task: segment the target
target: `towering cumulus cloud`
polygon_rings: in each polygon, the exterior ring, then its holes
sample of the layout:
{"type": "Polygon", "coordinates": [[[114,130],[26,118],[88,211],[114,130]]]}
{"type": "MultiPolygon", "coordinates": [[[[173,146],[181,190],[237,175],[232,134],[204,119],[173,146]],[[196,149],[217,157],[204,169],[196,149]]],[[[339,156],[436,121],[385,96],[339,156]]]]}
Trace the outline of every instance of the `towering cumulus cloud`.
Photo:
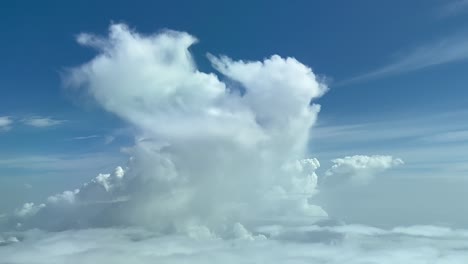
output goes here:
{"type": "Polygon", "coordinates": [[[78,189],[53,196],[41,207],[27,206],[36,218],[31,225],[46,215],[62,213],[66,209],[68,218],[51,226],[50,220],[46,226],[52,229],[113,225],[118,224],[140,225],[164,232],[200,232],[210,234],[233,235],[246,232],[246,228],[273,221],[312,222],[327,215],[320,207],[310,204],[308,199],[316,192],[318,160],[305,157],[309,130],[314,123],[320,108],[310,102],[326,93],[327,87],[318,81],[311,69],[292,58],[285,58],[275,55],[263,61],[235,61],[227,57],[207,56],[218,73],[235,85],[225,83],[214,73],[206,73],[198,70],[189,51],[190,46],[197,41],[193,36],[182,32],[166,31],[153,35],[141,35],[120,24],[113,24],[107,38],[86,34],[78,35],[78,43],[98,49],[98,55],[90,61],[71,70],[67,79],[68,83],[83,90],[103,108],[126,121],[138,131],[135,146],[125,149],[132,158],[128,165],[112,174],[101,174],[92,181],[78,189]]]}

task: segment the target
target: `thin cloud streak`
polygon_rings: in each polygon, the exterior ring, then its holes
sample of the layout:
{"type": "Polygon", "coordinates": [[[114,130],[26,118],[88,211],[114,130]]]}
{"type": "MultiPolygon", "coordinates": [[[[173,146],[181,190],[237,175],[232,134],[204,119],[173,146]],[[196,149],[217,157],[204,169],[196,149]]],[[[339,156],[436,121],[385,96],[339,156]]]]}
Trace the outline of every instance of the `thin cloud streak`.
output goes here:
{"type": "Polygon", "coordinates": [[[118,155],[113,155],[105,153],[84,153],[86,154],[74,155],[33,155],[27,156],[5,157],[0,157],[0,167],[8,169],[16,169],[38,171],[58,171],[65,172],[70,171],[83,170],[83,164],[87,165],[87,169],[96,169],[116,164],[124,160],[118,155]]]}
{"type": "Polygon", "coordinates": [[[433,43],[422,45],[416,48],[388,64],[377,69],[340,82],[335,83],[335,86],[339,86],[376,79],[399,74],[416,71],[426,68],[468,59],[468,37],[459,35],[456,35],[433,43]]]}
{"type": "Polygon", "coordinates": [[[48,117],[29,117],[31,118],[26,118],[21,121],[26,125],[35,127],[40,128],[55,126],[59,125],[67,121],[68,120],[61,120],[55,119],[48,117]]]}
{"type": "Polygon", "coordinates": [[[73,140],[84,140],[96,138],[100,138],[102,136],[96,135],[90,135],[88,136],[81,136],[73,137],[73,140]]]}

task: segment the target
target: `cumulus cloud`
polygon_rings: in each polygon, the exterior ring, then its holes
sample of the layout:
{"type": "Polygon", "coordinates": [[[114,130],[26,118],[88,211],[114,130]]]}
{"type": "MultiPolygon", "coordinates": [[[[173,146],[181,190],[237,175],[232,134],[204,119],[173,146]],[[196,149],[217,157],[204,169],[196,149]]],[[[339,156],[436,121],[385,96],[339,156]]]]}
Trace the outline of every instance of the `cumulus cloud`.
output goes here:
{"type": "Polygon", "coordinates": [[[25,204],[16,210],[12,216],[6,216],[7,220],[6,226],[0,226],[4,229],[9,229],[13,228],[21,230],[32,228],[39,228],[49,230],[65,230],[71,228],[87,228],[95,226],[110,226],[115,223],[110,212],[115,209],[108,205],[119,203],[123,203],[128,201],[128,197],[123,196],[124,187],[122,183],[125,174],[125,170],[119,165],[112,174],[99,174],[93,179],[74,190],[67,190],[57,194],[49,196],[45,202],[37,205],[31,202],[25,204]],[[102,224],[108,221],[110,221],[106,224],[102,224]]]}
{"type": "Polygon", "coordinates": [[[6,116],[0,116],[0,132],[3,131],[9,130],[11,127],[11,123],[12,125],[13,121],[10,117],[6,116]]]}
{"type": "Polygon", "coordinates": [[[392,168],[404,164],[401,159],[390,156],[374,155],[372,156],[358,155],[349,156],[332,160],[334,164],[331,168],[326,171],[324,182],[326,184],[334,184],[342,182],[351,182],[349,183],[360,185],[369,183],[376,175],[392,168]]]}
{"type": "MultiPolygon", "coordinates": [[[[65,191],[62,193],[58,194],[48,197],[47,201],[52,204],[62,203],[66,203],[73,204],[75,201],[75,196],[79,193],[80,189],[76,189],[73,191],[65,191]]],[[[99,176],[95,178],[101,178],[99,177],[103,174],[99,174],[99,176]]]]}
{"type": "MultiPolygon", "coordinates": [[[[152,35],[143,35],[133,31],[123,24],[113,24],[107,38],[90,34],[80,34],[77,39],[80,44],[97,49],[99,53],[94,59],[70,71],[66,81],[71,86],[79,87],[103,108],[126,121],[136,129],[135,146],[123,149],[132,157],[120,186],[115,188],[108,186],[109,174],[101,174],[95,179],[112,198],[123,196],[130,198],[118,207],[127,211],[122,222],[148,226],[161,230],[183,231],[196,226],[207,226],[211,231],[223,233],[225,223],[232,225],[237,222],[248,225],[277,218],[313,221],[327,215],[320,207],[309,203],[309,199],[316,191],[318,161],[307,158],[306,150],[309,132],[321,107],[310,102],[326,93],[327,87],[318,81],[311,69],[293,58],[285,58],[275,55],[262,61],[237,61],[225,56],[207,55],[217,73],[231,80],[229,83],[221,81],[216,73],[202,72],[198,70],[189,50],[196,38],[184,32],[166,31],[152,35]]],[[[85,195],[81,189],[78,195],[84,200],[85,195]]]]}
{"type": "Polygon", "coordinates": [[[61,120],[55,119],[48,117],[30,117],[22,120],[25,125],[41,128],[46,127],[56,126],[61,124],[65,122],[65,120],[61,120]]]}

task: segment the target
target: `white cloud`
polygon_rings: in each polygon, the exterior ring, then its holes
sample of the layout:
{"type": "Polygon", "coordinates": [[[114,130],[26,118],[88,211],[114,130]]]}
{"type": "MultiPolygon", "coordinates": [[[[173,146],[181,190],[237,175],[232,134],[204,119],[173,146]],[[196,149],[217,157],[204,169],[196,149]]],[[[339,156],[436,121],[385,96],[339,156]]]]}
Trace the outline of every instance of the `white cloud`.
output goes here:
{"type": "MultiPolygon", "coordinates": [[[[81,188],[76,200],[78,204],[92,204],[93,200],[112,201],[119,197],[128,197],[124,203],[117,206],[101,203],[108,211],[125,210],[119,217],[107,221],[149,226],[158,230],[184,232],[194,226],[206,227],[212,232],[224,233],[223,226],[227,223],[252,223],[278,218],[314,221],[327,215],[319,206],[310,204],[308,199],[314,195],[317,181],[314,171],[319,165],[314,159],[305,159],[309,130],[314,123],[320,108],[310,102],[326,93],[327,87],[318,81],[311,69],[293,58],[285,58],[275,55],[262,61],[235,61],[227,57],[208,56],[215,69],[241,86],[240,90],[220,80],[216,74],[198,71],[188,48],[197,41],[194,37],[184,32],[166,31],[153,35],[142,35],[132,31],[122,24],[111,25],[108,39],[84,33],[78,37],[78,43],[98,49],[99,53],[94,59],[70,71],[68,84],[79,87],[102,107],[131,124],[137,133],[135,146],[124,149],[132,158],[119,185],[109,184],[112,175],[102,174],[95,179],[94,184],[81,188]],[[284,165],[297,161],[297,169],[285,169],[284,165]],[[93,186],[93,192],[84,192],[93,186]]],[[[100,217],[94,215],[94,221],[103,221],[100,217]]]]}
{"type": "Polygon", "coordinates": [[[331,168],[326,171],[326,176],[324,179],[325,184],[331,184],[339,182],[348,181],[354,184],[368,184],[376,175],[396,166],[402,165],[404,163],[401,159],[390,156],[372,155],[374,156],[357,155],[349,156],[332,160],[334,164],[331,168]]]}
{"type": "Polygon", "coordinates": [[[55,126],[59,125],[67,121],[65,120],[61,120],[55,119],[48,117],[29,117],[31,118],[26,118],[22,120],[23,123],[29,126],[37,127],[39,128],[55,126]]]}
{"type": "Polygon", "coordinates": [[[65,203],[73,204],[75,202],[76,198],[76,195],[81,191],[78,189],[73,190],[75,191],[65,191],[62,193],[58,194],[48,197],[47,201],[52,204],[65,203]]]}
{"type": "Polygon", "coordinates": [[[13,122],[13,121],[10,117],[6,116],[0,116],[0,132],[3,131],[9,130],[10,129],[13,122]]]}
{"type": "MultiPolygon", "coordinates": [[[[103,203],[104,202],[102,195],[103,194],[112,192],[115,188],[122,187],[123,186],[119,186],[125,175],[125,171],[122,167],[118,166],[112,174],[104,174],[100,173],[94,178],[90,181],[84,184],[78,189],[71,191],[68,190],[58,194],[48,197],[47,202],[49,203],[46,205],[55,205],[59,204],[62,205],[66,204],[72,205],[76,203],[87,204],[97,202],[103,203]]],[[[115,201],[115,197],[109,196],[108,200],[115,201]]]]}

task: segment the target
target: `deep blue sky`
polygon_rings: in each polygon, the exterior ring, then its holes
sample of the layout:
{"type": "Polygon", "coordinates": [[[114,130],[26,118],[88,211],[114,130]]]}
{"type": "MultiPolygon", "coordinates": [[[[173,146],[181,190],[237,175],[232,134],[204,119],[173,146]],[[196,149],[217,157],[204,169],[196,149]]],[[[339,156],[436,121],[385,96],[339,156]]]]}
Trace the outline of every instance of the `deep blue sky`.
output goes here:
{"type": "MultiPolygon", "coordinates": [[[[468,2],[461,0],[448,1],[438,0],[391,1],[373,0],[340,1],[336,0],[320,1],[252,1],[248,0],[238,1],[95,1],[1,1],[0,6],[0,117],[7,116],[15,122],[7,129],[0,130],[0,182],[14,190],[44,174],[56,178],[63,174],[82,175],[112,166],[118,158],[112,155],[131,142],[126,136],[126,126],[114,117],[83,101],[62,87],[61,74],[68,68],[84,63],[95,55],[93,50],[79,46],[74,39],[78,33],[87,32],[105,35],[111,22],[124,22],[141,33],[153,33],[166,28],[189,32],[201,41],[191,49],[201,70],[210,71],[205,53],[226,54],[235,59],[259,60],[274,54],[294,57],[328,80],[331,90],[318,101],[322,106],[318,128],[312,135],[318,139],[311,143],[311,152],[326,159],[363,152],[401,155],[409,163],[407,172],[431,170],[435,175],[434,164],[443,164],[436,168],[442,170],[462,162],[466,152],[452,147],[464,148],[468,139],[465,120],[468,101],[468,74],[468,2]],[[40,127],[26,125],[22,121],[32,117],[66,121],[59,124],[40,127]],[[50,159],[50,165],[30,166],[34,161],[44,165],[44,158],[50,159]],[[444,157],[421,155],[420,153],[443,153],[444,157]],[[65,160],[69,163],[63,168],[53,167],[65,160]],[[84,161],[95,161],[92,165],[82,168],[84,161]],[[427,144],[430,137],[437,139],[436,143],[427,144]],[[354,124],[363,125],[358,130],[354,124]]],[[[457,173],[466,175],[466,167],[457,168],[457,173]]],[[[61,182],[74,183],[80,181],[60,178],[61,182]]]]}
{"type": "MultiPolygon", "coordinates": [[[[193,49],[200,65],[207,64],[203,56],[207,51],[217,54],[228,54],[233,58],[260,59],[275,53],[285,56],[293,56],[313,68],[315,72],[337,81],[345,80],[374,70],[391,62],[398,53],[404,54],[423,45],[464,31],[468,23],[465,15],[441,17],[439,9],[448,1],[359,1],[131,1],[23,1],[2,1],[0,13],[2,38],[0,58],[2,101],[0,112],[10,114],[66,115],[76,111],[61,90],[59,73],[68,66],[73,66],[88,60],[94,51],[77,46],[73,36],[81,32],[91,32],[105,34],[111,21],[127,23],[139,31],[151,33],[164,28],[186,31],[198,37],[201,41],[193,49]]],[[[466,103],[467,91],[459,84],[464,78],[465,62],[396,76],[376,81],[360,82],[340,87],[331,86],[332,91],[320,101],[325,105],[324,114],[336,115],[367,112],[430,109],[434,104],[439,108],[453,108],[466,103]]]]}

